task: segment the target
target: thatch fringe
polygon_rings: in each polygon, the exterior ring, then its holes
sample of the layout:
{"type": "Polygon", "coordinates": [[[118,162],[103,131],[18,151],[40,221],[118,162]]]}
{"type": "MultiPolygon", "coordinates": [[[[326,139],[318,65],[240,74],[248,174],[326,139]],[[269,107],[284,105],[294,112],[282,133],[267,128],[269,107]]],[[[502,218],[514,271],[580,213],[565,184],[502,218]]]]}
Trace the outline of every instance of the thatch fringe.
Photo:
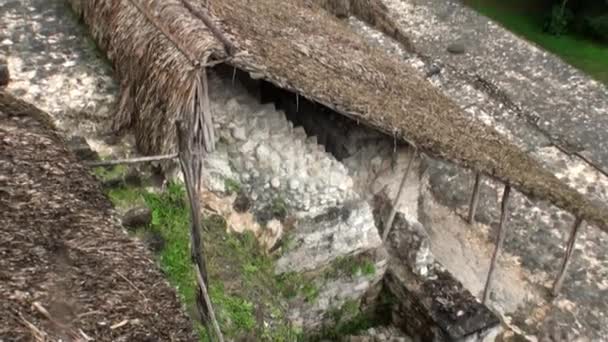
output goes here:
{"type": "MultiPolygon", "coordinates": [[[[89,26],[93,37],[112,62],[121,81],[122,92],[118,110],[114,118],[113,127],[117,130],[133,126],[138,146],[143,154],[175,152],[176,133],[173,122],[191,111],[192,103],[196,100],[196,89],[203,87],[200,73],[195,64],[205,64],[211,56],[224,49],[213,37],[209,30],[183,6],[180,0],[167,0],[163,1],[145,0],[114,1],[110,0],[71,0],[73,7],[89,26]]],[[[205,119],[210,121],[211,113],[206,113],[205,119]]],[[[212,144],[206,144],[206,149],[212,148],[212,144]]],[[[207,124],[208,130],[212,129],[212,125],[207,124]]]]}
{"type": "MultiPolygon", "coordinates": [[[[415,144],[420,151],[436,158],[447,160],[511,185],[530,197],[546,200],[608,232],[608,209],[595,204],[560,180],[494,130],[474,120],[438,90],[417,76],[406,63],[394,59],[377,49],[372,48],[343,22],[306,0],[277,1],[273,0],[211,0],[211,15],[217,26],[239,51],[248,51],[229,60],[231,65],[335,110],[369,126],[415,144]]],[[[169,120],[176,117],[190,100],[183,85],[191,84],[193,75],[188,62],[126,1],[90,0],[82,12],[96,39],[106,50],[122,76],[128,76],[135,93],[134,102],[137,113],[134,125],[140,147],[144,153],[167,153],[167,140],[174,141],[174,133],[169,120]]],[[[174,0],[167,0],[162,3],[145,1],[193,54],[197,56],[215,54],[220,58],[225,55],[221,46],[193,15],[174,0]]],[[[202,3],[192,1],[193,7],[202,10],[202,3]]]]}

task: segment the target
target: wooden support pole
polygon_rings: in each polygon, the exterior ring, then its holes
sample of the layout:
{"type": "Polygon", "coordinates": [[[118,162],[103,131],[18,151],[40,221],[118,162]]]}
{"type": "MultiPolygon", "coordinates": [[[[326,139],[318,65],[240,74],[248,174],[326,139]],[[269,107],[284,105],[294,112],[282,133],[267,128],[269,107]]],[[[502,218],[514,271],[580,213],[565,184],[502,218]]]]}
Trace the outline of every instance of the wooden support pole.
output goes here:
{"type": "Polygon", "coordinates": [[[561,289],[570,263],[579,229],[582,223],[582,219],[577,217],[569,237],[566,248],[564,259],[562,263],[560,271],[555,281],[553,286],[552,291],[553,296],[558,296],[561,289]]]}
{"type": "Polygon", "coordinates": [[[177,153],[172,154],[152,156],[138,157],[125,159],[107,160],[87,162],[83,163],[90,167],[97,167],[110,166],[124,164],[130,164],[148,162],[157,161],[161,161],[173,159],[178,157],[177,153]]]}
{"type": "Polygon", "coordinates": [[[416,148],[407,165],[406,170],[402,179],[396,196],[392,203],[392,207],[390,213],[385,222],[382,239],[384,243],[388,237],[394,221],[397,211],[397,206],[400,201],[400,199],[405,188],[407,183],[407,179],[409,175],[413,162],[417,155],[417,150],[416,148]]]}
{"type": "Polygon", "coordinates": [[[479,199],[479,194],[481,179],[481,175],[478,171],[475,176],[475,180],[472,194],[469,205],[469,211],[467,220],[469,224],[473,224],[475,219],[476,210],[478,205],[479,199]]]}
{"type": "Polygon", "coordinates": [[[501,206],[501,213],[498,231],[498,236],[497,241],[490,265],[483,293],[483,298],[482,303],[485,304],[487,303],[490,295],[490,290],[493,278],[494,272],[497,262],[498,256],[502,249],[506,235],[507,230],[505,226],[506,219],[508,214],[508,202],[511,188],[509,184],[506,184],[504,190],[501,206]]]}

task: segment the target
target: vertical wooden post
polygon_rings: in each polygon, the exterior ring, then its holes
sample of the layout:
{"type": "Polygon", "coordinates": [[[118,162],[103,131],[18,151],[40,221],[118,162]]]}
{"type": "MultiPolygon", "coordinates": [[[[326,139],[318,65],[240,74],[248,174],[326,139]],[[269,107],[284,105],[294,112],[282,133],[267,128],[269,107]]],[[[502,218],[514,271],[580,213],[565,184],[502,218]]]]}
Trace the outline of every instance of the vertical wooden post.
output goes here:
{"type": "Polygon", "coordinates": [[[553,296],[558,296],[562,286],[570,263],[574,248],[575,243],[579,229],[582,223],[582,218],[577,217],[575,221],[567,243],[564,259],[562,263],[560,271],[555,281],[553,286],[552,291],[553,296]]]}
{"type": "Polygon", "coordinates": [[[505,222],[508,214],[508,203],[510,192],[510,185],[506,184],[504,190],[501,206],[501,213],[499,225],[497,242],[495,248],[491,261],[484,289],[482,303],[485,304],[487,303],[490,295],[490,290],[493,278],[494,272],[497,262],[498,256],[501,251],[506,235],[507,230],[505,226],[505,222]]]}
{"type": "Polygon", "coordinates": [[[470,201],[469,205],[469,209],[468,218],[467,220],[469,224],[473,224],[475,219],[475,215],[478,204],[479,198],[479,194],[481,179],[481,175],[478,171],[475,176],[475,180],[473,190],[470,201]]]}
{"type": "Polygon", "coordinates": [[[411,158],[408,162],[405,173],[401,181],[398,191],[397,195],[393,201],[391,210],[387,219],[384,226],[382,239],[384,243],[387,239],[391,229],[397,210],[397,206],[407,183],[407,179],[411,169],[413,162],[417,155],[417,149],[415,149],[413,154],[412,154],[411,158]]]}
{"type": "Polygon", "coordinates": [[[223,336],[216,318],[208,292],[208,279],[202,238],[201,233],[202,229],[200,213],[201,211],[200,198],[203,158],[203,152],[210,152],[214,150],[214,138],[213,125],[208,96],[208,87],[206,75],[204,68],[193,75],[189,106],[185,110],[184,115],[188,120],[185,124],[179,120],[175,122],[178,142],[178,154],[189,202],[191,223],[190,227],[191,247],[191,258],[195,271],[198,288],[196,295],[196,302],[198,311],[210,337],[213,331],[219,342],[223,342],[223,336]]]}

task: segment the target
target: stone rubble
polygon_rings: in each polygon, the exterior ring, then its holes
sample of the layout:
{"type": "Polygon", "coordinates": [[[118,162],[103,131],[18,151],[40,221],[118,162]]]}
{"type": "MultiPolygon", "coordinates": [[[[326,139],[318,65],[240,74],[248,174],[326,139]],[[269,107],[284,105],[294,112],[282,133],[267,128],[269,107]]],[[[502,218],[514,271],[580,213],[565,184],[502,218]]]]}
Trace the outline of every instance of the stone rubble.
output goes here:
{"type": "Polygon", "coordinates": [[[411,338],[407,336],[401,331],[393,326],[377,326],[369,329],[365,331],[360,335],[350,336],[345,339],[346,342],[414,342],[411,338]]]}

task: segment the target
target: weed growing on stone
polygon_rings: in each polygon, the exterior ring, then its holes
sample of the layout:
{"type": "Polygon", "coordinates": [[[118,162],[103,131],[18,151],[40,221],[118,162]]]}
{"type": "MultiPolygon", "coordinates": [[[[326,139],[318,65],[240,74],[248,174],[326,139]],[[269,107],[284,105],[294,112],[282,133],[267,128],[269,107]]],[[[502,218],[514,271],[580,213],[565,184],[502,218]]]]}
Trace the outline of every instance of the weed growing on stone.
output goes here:
{"type": "Polygon", "coordinates": [[[312,303],[318,298],[319,294],[319,289],[317,285],[312,281],[309,281],[302,286],[302,292],[306,301],[310,303],[312,303]]]}
{"type": "Polygon", "coordinates": [[[369,259],[362,256],[345,256],[347,257],[336,258],[330,266],[326,271],[325,278],[335,278],[341,275],[349,275],[355,277],[361,275],[369,276],[373,276],[376,272],[375,268],[375,264],[369,259]]]}
{"type": "Polygon", "coordinates": [[[362,274],[367,276],[371,276],[375,275],[376,272],[375,265],[374,263],[368,260],[365,260],[360,266],[360,270],[362,274]]]}
{"type": "Polygon", "coordinates": [[[230,178],[226,178],[224,181],[224,188],[227,194],[239,193],[241,189],[241,183],[236,180],[230,178]]]}
{"type": "Polygon", "coordinates": [[[273,200],[271,209],[273,216],[274,217],[279,219],[282,220],[286,218],[288,213],[288,210],[286,202],[281,196],[277,197],[273,200]]]}

